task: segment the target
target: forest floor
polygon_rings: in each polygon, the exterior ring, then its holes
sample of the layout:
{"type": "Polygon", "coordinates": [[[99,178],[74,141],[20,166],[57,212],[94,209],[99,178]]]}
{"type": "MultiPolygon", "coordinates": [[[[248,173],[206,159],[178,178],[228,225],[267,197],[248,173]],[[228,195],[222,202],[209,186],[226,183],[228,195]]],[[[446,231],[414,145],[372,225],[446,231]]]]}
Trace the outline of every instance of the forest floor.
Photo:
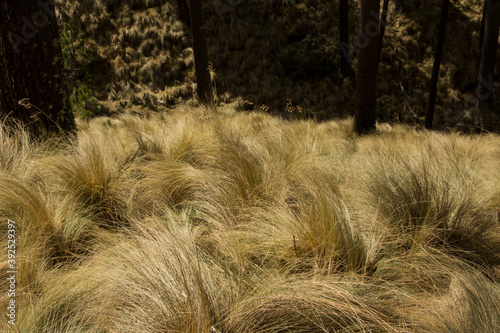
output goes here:
{"type": "Polygon", "coordinates": [[[229,107],[211,110],[181,106],[168,113],[144,112],[139,116],[126,113],[114,118],[103,117],[78,122],[78,137],[71,141],[30,142],[25,132],[0,131],[0,198],[1,238],[5,253],[1,256],[0,305],[4,310],[15,299],[15,327],[7,323],[10,318],[2,315],[0,326],[13,332],[224,332],[496,332],[500,326],[500,136],[492,134],[477,136],[419,131],[404,125],[377,124],[377,133],[362,137],[353,136],[349,119],[319,123],[308,120],[285,121],[263,113],[240,113],[229,107]],[[9,295],[7,244],[9,235],[15,233],[15,295],[9,295]]]}

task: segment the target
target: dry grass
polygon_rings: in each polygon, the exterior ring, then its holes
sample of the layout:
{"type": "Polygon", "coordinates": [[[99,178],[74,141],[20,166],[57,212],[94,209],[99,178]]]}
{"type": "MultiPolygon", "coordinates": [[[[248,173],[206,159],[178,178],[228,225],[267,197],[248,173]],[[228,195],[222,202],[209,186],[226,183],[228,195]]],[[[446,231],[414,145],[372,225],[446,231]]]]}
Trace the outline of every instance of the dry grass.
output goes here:
{"type": "MultiPolygon", "coordinates": [[[[179,108],[169,113],[148,113],[141,117],[126,114],[114,119],[101,118],[79,123],[79,137],[72,142],[31,143],[23,132],[0,132],[0,215],[5,236],[7,218],[17,222],[18,308],[17,332],[404,332],[468,332],[480,327],[483,332],[493,332],[498,326],[500,229],[499,222],[499,186],[500,138],[495,135],[473,137],[415,131],[408,127],[379,124],[377,134],[359,139],[351,134],[349,119],[318,124],[310,121],[282,121],[262,113],[242,114],[229,107],[215,110],[179,108]]],[[[5,292],[0,297],[2,307],[8,300],[5,292]]],[[[4,255],[0,267],[7,268],[4,255]]],[[[1,325],[7,330],[6,316],[1,325]]]]}

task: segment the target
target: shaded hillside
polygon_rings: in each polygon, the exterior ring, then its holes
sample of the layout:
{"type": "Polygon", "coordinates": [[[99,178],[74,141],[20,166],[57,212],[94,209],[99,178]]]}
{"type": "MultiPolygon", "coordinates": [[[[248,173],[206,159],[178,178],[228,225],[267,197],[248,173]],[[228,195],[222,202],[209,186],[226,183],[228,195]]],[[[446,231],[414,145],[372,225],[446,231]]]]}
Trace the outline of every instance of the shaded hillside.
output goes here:
{"type": "Polygon", "coordinates": [[[91,66],[91,76],[89,83],[100,99],[108,99],[112,101],[125,100],[151,107],[172,104],[179,98],[190,98],[193,90],[192,83],[194,76],[189,73],[194,71],[190,40],[177,16],[173,5],[169,3],[158,5],[163,1],[150,1],[143,5],[133,1],[71,1],[59,1],[59,13],[63,20],[73,22],[77,30],[83,31],[88,47],[98,50],[91,66]]]}
{"type": "MultiPolygon", "coordinates": [[[[342,81],[339,72],[338,28],[338,4],[330,1],[210,1],[205,1],[206,34],[209,42],[209,56],[213,64],[212,72],[220,101],[227,103],[238,96],[274,113],[303,113],[320,119],[351,114],[354,88],[352,82],[342,81]]],[[[98,52],[91,85],[101,99],[124,100],[150,107],[157,105],[170,105],[192,97],[195,79],[191,45],[189,33],[178,18],[175,1],[78,1],[58,1],[62,18],[66,21],[73,20],[78,30],[83,31],[89,47],[97,48],[98,52]]],[[[379,74],[379,117],[384,120],[416,122],[423,116],[426,106],[440,11],[439,1],[435,0],[403,1],[403,6],[397,8],[391,3],[379,74]]],[[[436,123],[445,126],[472,123],[471,113],[474,103],[473,89],[465,90],[475,79],[478,71],[479,37],[482,1],[473,0],[466,2],[451,4],[443,61],[438,89],[436,123]]],[[[352,1],[350,15],[350,33],[352,42],[356,39],[358,20],[358,1],[352,1]]],[[[353,64],[355,69],[356,55],[354,51],[353,64]]]]}

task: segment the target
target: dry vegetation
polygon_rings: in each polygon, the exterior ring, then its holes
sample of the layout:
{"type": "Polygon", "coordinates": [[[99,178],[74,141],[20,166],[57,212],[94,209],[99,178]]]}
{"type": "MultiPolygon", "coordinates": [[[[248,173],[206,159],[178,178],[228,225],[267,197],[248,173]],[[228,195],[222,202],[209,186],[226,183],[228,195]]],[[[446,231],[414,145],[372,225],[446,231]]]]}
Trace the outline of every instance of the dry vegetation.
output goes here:
{"type": "MultiPolygon", "coordinates": [[[[73,142],[49,141],[42,144],[30,142],[24,132],[0,131],[0,219],[17,221],[18,309],[17,332],[333,332],[495,332],[500,326],[500,178],[497,171],[500,160],[500,139],[496,134],[475,137],[415,131],[408,127],[379,124],[377,134],[359,139],[351,134],[349,119],[318,124],[308,121],[283,121],[262,113],[242,114],[228,107],[215,111],[181,108],[167,114],[146,113],[142,118],[126,114],[116,118],[101,118],[79,123],[79,135],[73,142]]],[[[6,289],[6,257],[2,255],[2,290],[6,289]]],[[[7,294],[0,294],[0,306],[6,308],[7,294]]],[[[6,244],[6,224],[2,222],[2,244],[6,244]]],[[[5,330],[7,317],[1,318],[5,330]]]]}
{"type": "MultiPolygon", "coordinates": [[[[274,1],[254,0],[243,1],[207,0],[205,6],[206,33],[209,43],[209,57],[213,64],[212,73],[220,101],[225,103],[239,97],[276,114],[313,117],[321,120],[352,114],[354,84],[348,80],[342,81],[339,72],[338,23],[338,2],[299,0],[274,1]]],[[[98,51],[92,66],[92,78],[89,84],[100,99],[121,102],[122,106],[133,104],[151,108],[171,105],[192,98],[194,85],[194,67],[189,30],[178,19],[175,1],[140,1],[82,0],[72,1],[56,0],[62,21],[73,21],[78,30],[84,33],[88,46],[98,51]]],[[[425,115],[440,12],[440,0],[408,0],[398,9],[391,1],[389,17],[379,71],[378,94],[378,116],[383,121],[418,123],[425,115]]],[[[479,34],[483,0],[452,1],[449,15],[448,28],[436,104],[435,124],[439,127],[467,128],[473,121],[474,98],[473,89],[463,90],[476,80],[479,66],[479,34]]],[[[353,45],[358,31],[358,1],[350,1],[350,37],[353,45]]],[[[356,53],[353,54],[353,66],[356,67],[356,53]]]]}

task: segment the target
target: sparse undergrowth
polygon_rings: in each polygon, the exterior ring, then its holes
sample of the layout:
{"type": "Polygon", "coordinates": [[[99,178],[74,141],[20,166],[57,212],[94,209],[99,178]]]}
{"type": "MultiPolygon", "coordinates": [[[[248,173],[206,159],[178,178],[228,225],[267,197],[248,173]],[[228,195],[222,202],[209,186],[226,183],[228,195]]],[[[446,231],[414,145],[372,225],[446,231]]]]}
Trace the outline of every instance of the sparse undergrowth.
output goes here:
{"type": "MultiPolygon", "coordinates": [[[[494,332],[500,323],[500,223],[500,178],[497,171],[500,160],[500,138],[494,134],[474,137],[415,131],[408,127],[379,125],[377,134],[360,138],[352,136],[349,119],[318,124],[311,121],[282,121],[262,113],[240,114],[229,108],[214,110],[179,108],[169,113],[148,113],[144,118],[125,114],[116,119],[100,118],[80,122],[78,138],[72,142],[31,143],[25,133],[0,130],[0,209],[2,244],[6,243],[6,221],[11,218],[18,224],[18,319],[17,332],[383,332],[494,332]]],[[[7,289],[5,274],[8,260],[2,258],[2,291],[7,289]]],[[[0,305],[5,308],[8,300],[6,292],[0,295],[0,305]]],[[[6,316],[1,325],[7,329],[6,316]]]]}

